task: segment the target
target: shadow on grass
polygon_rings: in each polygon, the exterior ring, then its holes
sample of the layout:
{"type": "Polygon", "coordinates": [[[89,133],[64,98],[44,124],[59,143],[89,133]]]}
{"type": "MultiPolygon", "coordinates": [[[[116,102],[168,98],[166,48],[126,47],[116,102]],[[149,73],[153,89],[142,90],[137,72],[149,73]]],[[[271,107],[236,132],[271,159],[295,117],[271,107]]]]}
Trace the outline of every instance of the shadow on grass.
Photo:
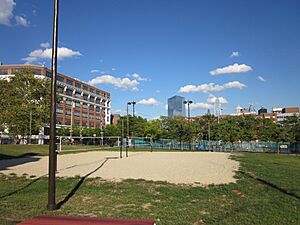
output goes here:
{"type": "Polygon", "coordinates": [[[35,183],[42,178],[46,176],[47,175],[42,175],[44,176],[41,176],[33,180],[26,185],[22,187],[7,194],[0,196],[0,199],[3,199],[7,197],[11,196],[20,192],[24,190],[30,186],[35,183]]]}
{"type": "Polygon", "coordinates": [[[59,209],[67,202],[68,202],[70,198],[74,196],[77,191],[83,183],[85,180],[87,178],[94,173],[104,166],[107,162],[108,160],[113,159],[118,159],[118,157],[107,157],[96,169],[90,172],[81,178],[77,184],[74,187],[68,195],[61,201],[56,205],[56,208],[59,209]]]}
{"type": "Polygon", "coordinates": [[[274,184],[262,179],[251,175],[243,171],[238,171],[242,174],[259,182],[267,186],[275,189],[283,193],[284,194],[291,196],[297,199],[300,199],[300,196],[299,196],[296,194],[280,187],[274,184]]]}

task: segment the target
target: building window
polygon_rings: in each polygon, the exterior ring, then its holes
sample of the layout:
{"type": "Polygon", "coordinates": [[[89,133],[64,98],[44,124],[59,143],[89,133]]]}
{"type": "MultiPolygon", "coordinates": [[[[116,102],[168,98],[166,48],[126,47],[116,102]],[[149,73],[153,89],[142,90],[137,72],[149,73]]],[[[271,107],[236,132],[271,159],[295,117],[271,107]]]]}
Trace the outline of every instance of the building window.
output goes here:
{"type": "Polygon", "coordinates": [[[71,125],[71,121],[70,120],[66,120],[65,123],[65,125],[71,125]]]}
{"type": "Polygon", "coordinates": [[[100,91],[98,90],[96,90],[96,94],[99,95],[100,95],[100,91]]]}
{"type": "Polygon", "coordinates": [[[94,96],[90,96],[89,100],[90,102],[94,102],[95,98],[94,96]]]}
{"type": "Polygon", "coordinates": [[[62,120],[60,119],[56,119],[56,124],[60,124],[61,125],[62,124],[62,120]]]}
{"type": "Polygon", "coordinates": [[[100,99],[98,97],[96,100],[96,104],[100,104],[100,99]]]}
{"type": "Polygon", "coordinates": [[[82,89],[81,88],[81,84],[76,82],[75,83],[75,87],[82,89]]]}
{"type": "Polygon", "coordinates": [[[63,94],[64,92],[64,88],[62,87],[57,87],[57,93],[59,93],[63,94]]]}
{"type": "Polygon", "coordinates": [[[73,86],[73,81],[68,79],[67,78],[67,82],[65,82],[69,85],[73,86]]]}
{"type": "Polygon", "coordinates": [[[0,69],[0,75],[7,75],[8,74],[8,70],[6,69],[0,69]]]}
{"type": "Polygon", "coordinates": [[[90,127],[94,127],[94,122],[90,122],[89,125],[90,127]]]}
{"type": "Polygon", "coordinates": [[[88,91],[88,87],[84,85],[83,87],[83,91],[84,90],[88,91]]]}
{"type": "Polygon", "coordinates": [[[87,122],[82,122],[82,126],[85,127],[87,126],[87,122]]]}
{"type": "Polygon", "coordinates": [[[85,118],[89,117],[88,116],[86,113],[82,113],[82,117],[85,118]]]}
{"type": "Polygon", "coordinates": [[[82,105],[83,109],[87,109],[88,107],[87,103],[83,103],[82,105]]]}
{"type": "Polygon", "coordinates": [[[20,72],[21,69],[17,68],[13,69],[12,70],[12,74],[16,74],[16,73],[20,72]]]}
{"type": "Polygon", "coordinates": [[[75,120],[74,123],[75,126],[80,126],[80,121],[79,120],[75,120]]]}
{"type": "Polygon", "coordinates": [[[38,69],[35,70],[35,75],[42,75],[42,70],[38,69]]]}
{"type": "Polygon", "coordinates": [[[80,111],[75,110],[74,113],[75,116],[80,117],[80,111]]]}
{"type": "Polygon", "coordinates": [[[78,98],[82,97],[81,96],[81,93],[76,91],[75,93],[75,97],[78,98]]]}
{"type": "Polygon", "coordinates": [[[71,96],[73,95],[73,90],[67,89],[66,94],[66,95],[71,96]]]}
{"type": "Polygon", "coordinates": [[[58,81],[63,82],[64,82],[64,77],[58,75],[57,78],[58,81]]]}
{"type": "Polygon", "coordinates": [[[80,107],[80,102],[79,101],[75,101],[75,107],[80,107]]]}
{"type": "Polygon", "coordinates": [[[52,73],[48,71],[46,71],[46,76],[50,78],[52,78],[52,73]]]}
{"type": "Polygon", "coordinates": [[[70,116],[71,114],[71,110],[70,109],[66,109],[65,114],[66,115],[70,116]]]}
{"type": "Polygon", "coordinates": [[[100,112],[100,107],[98,106],[96,106],[96,112],[100,112]]]}
{"type": "Polygon", "coordinates": [[[88,99],[88,95],[87,94],[83,94],[83,99],[87,101],[88,99]]]}
{"type": "Polygon", "coordinates": [[[101,117],[100,116],[96,116],[96,120],[101,120],[101,117]]]}
{"type": "Polygon", "coordinates": [[[90,114],[89,117],[90,119],[94,119],[94,115],[92,114],[90,114]]]}
{"type": "Polygon", "coordinates": [[[66,105],[71,106],[72,106],[72,100],[71,99],[67,99],[66,101],[66,105]]]}
{"type": "Polygon", "coordinates": [[[90,92],[93,93],[95,92],[95,89],[91,88],[90,87],[90,92]]]}
{"type": "Polygon", "coordinates": [[[56,108],[56,113],[59,114],[63,114],[63,109],[61,108],[56,108]]]}

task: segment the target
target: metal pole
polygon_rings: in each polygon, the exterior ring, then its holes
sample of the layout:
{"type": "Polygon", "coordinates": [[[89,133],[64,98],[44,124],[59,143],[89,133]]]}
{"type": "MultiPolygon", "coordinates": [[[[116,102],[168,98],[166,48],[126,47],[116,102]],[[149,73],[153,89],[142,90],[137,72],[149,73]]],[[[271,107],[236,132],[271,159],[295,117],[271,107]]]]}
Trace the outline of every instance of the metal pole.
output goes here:
{"type": "MultiPolygon", "coordinates": [[[[190,129],[191,129],[190,113],[190,101],[188,101],[188,121],[190,129]]],[[[191,150],[191,136],[189,138],[189,150],[191,150]]],[[[191,135],[191,133],[189,134],[191,135]]]]}
{"type": "Polygon", "coordinates": [[[129,136],[129,121],[128,108],[128,104],[130,103],[127,103],[127,139],[129,136]]]}
{"type": "Polygon", "coordinates": [[[49,159],[48,194],[48,201],[47,210],[56,210],[55,193],[56,191],[55,174],[57,158],[56,151],[56,96],[57,62],[57,51],[58,29],[58,14],[59,0],[54,0],[54,6],[53,29],[52,52],[52,66],[51,71],[52,69],[51,90],[51,103],[50,126],[50,132],[49,155],[49,159]]]}
{"type": "Polygon", "coordinates": [[[129,141],[129,134],[130,136],[129,129],[129,118],[128,109],[128,105],[132,104],[130,103],[132,102],[127,102],[127,131],[126,144],[125,142],[126,146],[125,145],[126,149],[126,157],[128,157],[128,153],[129,141]]]}
{"type": "Polygon", "coordinates": [[[29,134],[29,144],[31,144],[31,140],[32,130],[32,112],[30,109],[30,121],[29,134]]]}
{"type": "Polygon", "coordinates": [[[132,102],[133,108],[133,117],[135,117],[135,102],[132,102]]]}
{"type": "Polygon", "coordinates": [[[124,123],[123,118],[121,122],[122,122],[122,129],[121,133],[122,131],[121,136],[122,143],[120,149],[120,158],[122,158],[122,151],[123,145],[124,131],[124,123]]]}

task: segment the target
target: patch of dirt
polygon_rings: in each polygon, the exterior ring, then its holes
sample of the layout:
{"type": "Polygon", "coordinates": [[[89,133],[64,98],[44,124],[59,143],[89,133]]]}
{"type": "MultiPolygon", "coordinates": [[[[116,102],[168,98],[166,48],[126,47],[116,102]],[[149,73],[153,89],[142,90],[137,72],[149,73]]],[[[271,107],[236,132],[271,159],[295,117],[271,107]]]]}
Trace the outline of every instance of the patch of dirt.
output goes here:
{"type": "Polygon", "coordinates": [[[244,194],[240,191],[241,190],[236,189],[232,190],[232,192],[239,196],[244,197],[244,194]]]}
{"type": "Polygon", "coordinates": [[[148,210],[150,206],[151,208],[152,204],[150,203],[144,203],[142,206],[142,208],[147,210],[147,208],[148,210]]]}
{"type": "Polygon", "coordinates": [[[192,224],[195,225],[200,225],[207,224],[202,220],[200,220],[194,223],[192,224]]]}

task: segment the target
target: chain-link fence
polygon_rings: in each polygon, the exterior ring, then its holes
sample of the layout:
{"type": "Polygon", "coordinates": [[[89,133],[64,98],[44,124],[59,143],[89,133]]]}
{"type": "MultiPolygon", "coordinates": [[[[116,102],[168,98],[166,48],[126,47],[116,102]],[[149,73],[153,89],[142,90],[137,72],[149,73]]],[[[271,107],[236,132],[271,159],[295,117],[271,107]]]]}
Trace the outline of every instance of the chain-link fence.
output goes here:
{"type": "Polygon", "coordinates": [[[200,140],[191,142],[180,142],[176,140],[168,139],[164,139],[154,140],[150,138],[131,138],[129,142],[129,147],[144,148],[158,149],[181,150],[203,151],[226,152],[254,152],[275,153],[300,154],[300,143],[278,142],[239,142],[233,143],[229,142],[217,141],[200,140]]]}

